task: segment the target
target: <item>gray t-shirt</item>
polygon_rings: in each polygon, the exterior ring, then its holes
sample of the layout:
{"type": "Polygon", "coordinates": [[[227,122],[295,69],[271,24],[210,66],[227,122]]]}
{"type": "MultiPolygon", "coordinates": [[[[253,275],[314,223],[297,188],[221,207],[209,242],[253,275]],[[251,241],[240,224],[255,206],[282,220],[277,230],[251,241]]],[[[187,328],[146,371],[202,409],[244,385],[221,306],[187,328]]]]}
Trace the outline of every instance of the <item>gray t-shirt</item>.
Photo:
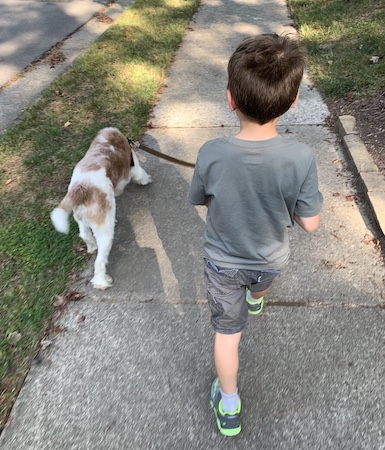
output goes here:
{"type": "Polygon", "coordinates": [[[204,242],[204,255],[219,266],[253,270],[280,269],[287,263],[290,254],[287,230],[293,226],[293,216],[312,217],[320,212],[323,200],[322,195],[318,189],[318,180],[314,154],[307,145],[278,136],[264,141],[247,141],[232,137],[219,138],[209,141],[202,146],[199,152],[194,173],[189,192],[189,202],[195,205],[202,205],[208,201],[208,208],[204,242]]]}

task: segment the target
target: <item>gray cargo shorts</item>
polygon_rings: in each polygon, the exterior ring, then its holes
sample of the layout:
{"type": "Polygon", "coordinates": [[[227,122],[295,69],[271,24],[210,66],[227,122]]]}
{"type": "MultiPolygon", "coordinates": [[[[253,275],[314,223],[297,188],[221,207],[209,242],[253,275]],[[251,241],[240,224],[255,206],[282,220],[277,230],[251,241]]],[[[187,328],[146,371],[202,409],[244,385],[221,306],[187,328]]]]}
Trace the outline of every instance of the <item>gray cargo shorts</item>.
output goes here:
{"type": "Polygon", "coordinates": [[[248,309],[246,299],[246,287],[252,292],[259,292],[269,288],[275,277],[281,272],[278,270],[270,270],[254,271],[250,270],[218,267],[208,259],[204,259],[205,265],[204,273],[207,291],[207,297],[211,313],[211,322],[215,331],[222,334],[234,334],[240,332],[245,328],[248,317],[248,309]]]}

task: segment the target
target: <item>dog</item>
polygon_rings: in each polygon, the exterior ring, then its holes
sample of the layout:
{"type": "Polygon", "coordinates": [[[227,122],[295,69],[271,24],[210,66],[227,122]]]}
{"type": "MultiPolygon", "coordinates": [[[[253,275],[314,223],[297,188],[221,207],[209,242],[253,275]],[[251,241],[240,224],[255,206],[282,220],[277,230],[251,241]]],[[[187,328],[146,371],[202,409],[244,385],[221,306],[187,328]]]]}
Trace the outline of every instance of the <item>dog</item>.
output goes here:
{"type": "Polygon", "coordinates": [[[53,224],[57,231],[67,234],[69,230],[68,216],[72,211],[79,228],[79,235],[87,245],[87,252],[91,254],[97,250],[97,255],[94,267],[94,275],[91,281],[94,288],[103,290],[112,286],[113,279],[106,273],[106,267],[114,236],[116,206],[115,197],[121,195],[124,189],[131,179],[139,185],[146,185],[152,182],[151,177],[141,168],[136,151],[118,129],[109,127],[100,130],[83,158],[78,163],[75,168],[68,188],[68,192],[59,205],[50,214],[53,224]]]}

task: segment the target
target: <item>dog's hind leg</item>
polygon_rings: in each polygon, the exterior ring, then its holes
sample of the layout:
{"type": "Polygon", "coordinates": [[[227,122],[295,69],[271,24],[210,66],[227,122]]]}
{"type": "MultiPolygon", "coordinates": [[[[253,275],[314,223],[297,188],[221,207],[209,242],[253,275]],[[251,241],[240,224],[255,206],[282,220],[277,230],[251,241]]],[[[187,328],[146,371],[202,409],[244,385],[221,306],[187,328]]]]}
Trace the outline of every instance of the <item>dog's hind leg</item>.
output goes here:
{"type": "Polygon", "coordinates": [[[150,175],[140,166],[138,158],[135,151],[132,151],[132,156],[134,164],[134,165],[131,169],[130,174],[134,182],[141,185],[146,185],[152,182],[152,179],[150,175]]]}
{"type": "Polygon", "coordinates": [[[90,227],[84,224],[84,223],[75,213],[74,218],[78,224],[79,230],[79,235],[87,245],[87,253],[91,254],[95,252],[97,249],[97,244],[90,227]]]}
{"type": "Polygon", "coordinates": [[[94,276],[91,281],[94,288],[103,290],[107,288],[112,286],[113,278],[106,274],[106,266],[108,262],[108,257],[112,246],[114,230],[113,225],[109,224],[108,225],[95,228],[93,232],[96,239],[98,249],[97,256],[95,261],[94,270],[94,276]]]}

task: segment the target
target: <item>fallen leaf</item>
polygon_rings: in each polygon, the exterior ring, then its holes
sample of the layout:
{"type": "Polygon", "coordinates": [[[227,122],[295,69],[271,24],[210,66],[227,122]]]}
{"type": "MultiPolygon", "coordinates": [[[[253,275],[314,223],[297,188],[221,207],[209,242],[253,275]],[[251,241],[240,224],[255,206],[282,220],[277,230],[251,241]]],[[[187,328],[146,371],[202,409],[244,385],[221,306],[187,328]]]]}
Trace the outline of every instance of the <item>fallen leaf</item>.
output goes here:
{"type": "Polygon", "coordinates": [[[374,248],[380,249],[380,241],[377,239],[365,240],[364,238],[363,242],[368,245],[374,248]]]}
{"type": "Polygon", "coordinates": [[[112,23],[113,21],[113,19],[109,17],[102,13],[98,13],[96,19],[97,22],[106,23],[112,23]]]}
{"type": "Polygon", "coordinates": [[[308,303],[309,306],[314,306],[312,307],[316,306],[319,306],[320,304],[321,303],[315,300],[309,300],[308,303]]]}
{"type": "Polygon", "coordinates": [[[336,159],[332,161],[335,165],[336,164],[340,162],[340,160],[338,159],[336,159]]]}
{"type": "Polygon", "coordinates": [[[353,201],[355,200],[355,196],[353,195],[348,195],[344,198],[347,198],[345,199],[349,201],[353,201]]]}
{"type": "Polygon", "coordinates": [[[337,260],[335,264],[335,268],[337,269],[346,268],[348,261],[347,259],[343,259],[345,260],[340,261],[342,260],[337,260]]]}
{"type": "Polygon", "coordinates": [[[56,295],[56,300],[53,305],[56,307],[64,306],[67,302],[66,297],[62,295],[58,295],[57,297],[56,295]]]}
{"type": "Polygon", "coordinates": [[[8,335],[8,338],[14,342],[14,343],[18,343],[16,342],[20,341],[21,337],[22,337],[21,333],[20,333],[16,331],[12,332],[8,335]]]}
{"type": "Polygon", "coordinates": [[[341,240],[343,239],[337,234],[337,231],[332,231],[330,234],[334,236],[336,239],[341,240]]]}
{"type": "Polygon", "coordinates": [[[56,301],[54,302],[54,306],[57,307],[61,307],[65,306],[69,302],[73,301],[77,301],[84,297],[84,293],[76,292],[68,292],[64,294],[56,296],[56,301]]]}
{"type": "Polygon", "coordinates": [[[333,267],[333,263],[327,260],[321,260],[322,264],[327,268],[331,268],[333,267]]]}
{"type": "Polygon", "coordinates": [[[14,181],[13,179],[9,179],[5,181],[5,185],[8,185],[14,181]]]}
{"type": "Polygon", "coordinates": [[[83,298],[84,297],[84,293],[74,292],[70,292],[66,295],[68,295],[68,301],[77,301],[83,298]]]}
{"type": "Polygon", "coordinates": [[[7,421],[4,427],[4,428],[8,428],[11,424],[13,419],[13,416],[11,416],[7,421]]]}
{"type": "Polygon", "coordinates": [[[77,319],[77,323],[81,323],[85,321],[86,317],[85,315],[82,315],[77,319]]]}
{"type": "Polygon", "coordinates": [[[51,344],[52,346],[53,341],[45,339],[43,339],[40,343],[43,350],[50,346],[51,344]]]}
{"type": "Polygon", "coordinates": [[[332,60],[328,60],[328,64],[331,65],[333,64],[333,61],[332,60]]]}
{"type": "Polygon", "coordinates": [[[64,125],[64,127],[69,127],[71,124],[70,120],[69,122],[68,120],[64,125]]]}

